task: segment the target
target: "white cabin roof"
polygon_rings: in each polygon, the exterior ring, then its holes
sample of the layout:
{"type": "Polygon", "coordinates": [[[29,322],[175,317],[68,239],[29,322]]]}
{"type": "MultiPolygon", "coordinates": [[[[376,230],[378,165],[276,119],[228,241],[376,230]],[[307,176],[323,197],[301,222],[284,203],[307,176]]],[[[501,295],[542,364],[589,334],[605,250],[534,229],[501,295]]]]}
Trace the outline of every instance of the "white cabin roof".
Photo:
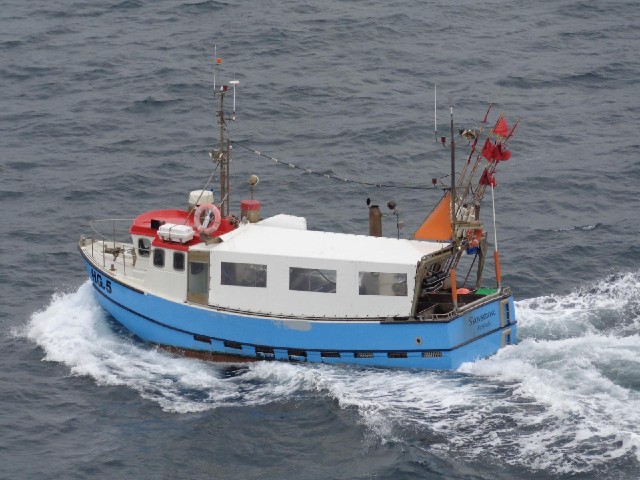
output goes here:
{"type": "Polygon", "coordinates": [[[329,260],[329,259],[353,262],[363,262],[402,265],[415,265],[424,256],[442,250],[448,243],[379,237],[330,232],[284,228],[256,223],[243,225],[237,229],[222,236],[223,242],[212,246],[216,252],[244,253],[248,254],[329,260]]]}

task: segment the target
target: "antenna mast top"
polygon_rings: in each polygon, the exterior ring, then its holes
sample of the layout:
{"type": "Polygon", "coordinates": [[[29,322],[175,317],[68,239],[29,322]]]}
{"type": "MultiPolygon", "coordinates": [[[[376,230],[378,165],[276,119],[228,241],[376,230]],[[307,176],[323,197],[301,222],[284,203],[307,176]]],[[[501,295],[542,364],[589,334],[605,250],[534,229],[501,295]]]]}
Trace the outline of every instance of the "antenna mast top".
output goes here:
{"type": "Polygon", "coordinates": [[[436,143],[438,142],[437,123],[437,86],[434,82],[434,139],[436,143]]]}
{"type": "Polygon", "coordinates": [[[217,89],[216,82],[218,66],[222,64],[222,59],[217,56],[217,46],[215,46],[216,63],[214,67],[214,97],[219,96],[219,110],[215,113],[218,118],[219,132],[219,148],[210,152],[211,158],[220,164],[220,212],[223,217],[229,217],[230,191],[230,171],[231,147],[226,126],[226,121],[236,121],[236,87],[241,83],[237,80],[233,80],[229,82],[233,89],[233,113],[227,118],[225,117],[224,104],[224,97],[228,90],[228,85],[222,85],[217,89]]]}

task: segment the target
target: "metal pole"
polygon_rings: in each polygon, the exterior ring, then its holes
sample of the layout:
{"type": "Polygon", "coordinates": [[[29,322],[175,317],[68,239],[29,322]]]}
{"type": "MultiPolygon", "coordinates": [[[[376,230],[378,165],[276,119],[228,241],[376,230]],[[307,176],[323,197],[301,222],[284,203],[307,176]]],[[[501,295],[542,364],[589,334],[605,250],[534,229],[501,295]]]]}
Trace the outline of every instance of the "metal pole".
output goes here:
{"type": "Polygon", "coordinates": [[[230,192],[230,157],[231,153],[230,150],[231,146],[229,141],[227,141],[227,148],[225,156],[225,167],[226,165],[225,171],[226,175],[225,176],[225,191],[224,216],[229,216],[230,192]]]}
{"type": "Polygon", "coordinates": [[[437,127],[437,86],[438,85],[434,84],[434,139],[436,143],[438,142],[437,127]]]}
{"type": "Polygon", "coordinates": [[[450,139],[451,161],[451,218],[452,236],[452,240],[457,242],[456,227],[455,229],[456,219],[456,187],[455,164],[455,151],[454,132],[453,111],[453,107],[451,107],[450,112],[450,119],[451,135],[450,139]]]}
{"type": "Polygon", "coordinates": [[[494,188],[491,184],[492,202],[493,221],[494,231],[494,251],[498,251],[497,237],[496,222],[495,205],[494,188]]]}
{"type": "MultiPolygon", "coordinates": [[[[228,149],[225,149],[224,144],[224,114],[223,101],[225,92],[221,90],[220,97],[220,109],[218,113],[220,130],[220,156],[219,160],[221,169],[220,174],[220,201],[228,197],[228,149]]],[[[223,217],[228,216],[228,211],[227,204],[226,201],[223,205],[222,202],[220,206],[221,213],[223,217]]]]}
{"type": "Polygon", "coordinates": [[[494,188],[491,184],[492,200],[493,217],[494,231],[494,259],[496,278],[498,289],[501,289],[501,270],[500,259],[497,241],[496,218],[495,211],[495,207],[494,188]]]}

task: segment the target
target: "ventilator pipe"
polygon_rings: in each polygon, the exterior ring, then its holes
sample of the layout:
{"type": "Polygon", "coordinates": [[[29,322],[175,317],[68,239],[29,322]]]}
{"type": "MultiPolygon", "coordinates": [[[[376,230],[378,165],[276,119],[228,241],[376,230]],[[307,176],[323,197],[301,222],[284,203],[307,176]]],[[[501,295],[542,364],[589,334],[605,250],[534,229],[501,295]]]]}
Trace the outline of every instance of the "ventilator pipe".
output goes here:
{"type": "Polygon", "coordinates": [[[371,236],[382,237],[382,214],[378,205],[369,205],[369,235],[371,236]]]}

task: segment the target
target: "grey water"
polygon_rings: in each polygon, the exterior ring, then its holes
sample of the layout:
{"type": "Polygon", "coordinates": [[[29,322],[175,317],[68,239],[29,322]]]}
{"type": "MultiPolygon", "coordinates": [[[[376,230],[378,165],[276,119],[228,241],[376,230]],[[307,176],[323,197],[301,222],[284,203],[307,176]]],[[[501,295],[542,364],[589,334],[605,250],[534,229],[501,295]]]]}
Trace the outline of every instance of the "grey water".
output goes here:
{"type": "MultiPolygon", "coordinates": [[[[640,11],[634,1],[421,1],[338,0],[258,2],[181,0],[88,2],[76,0],[3,0],[0,17],[0,260],[0,478],[218,478],[383,479],[640,478],[640,254],[639,237],[640,11]],[[521,343],[453,372],[422,372],[275,363],[215,364],[182,358],[142,345],[96,305],[75,245],[92,218],[132,218],[145,210],[186,207],[189,190],[201,188],[213,169],[207,154],[217,137],[212,83],[216,44],[223,81],[238,79],[237,121],[230,125],[231,139],[284,162],[362,182],[431,187],[431,179],[448,173],[448,152],[434,139],[434,83],[438,91],[438,135],[448,135],[449,106],[460,128],[477,128],[492,101],[491,122],[502,112],[510,123],[523,118],[510,143],[512,159],[499,165],[496,190],[497,232],[504,281],[516,295],[521,343]]],[[[236,147],[232,167],[232,203],[248,197],[247,177],[257,173],[264,216],[286,212],[307,217],[310,228],[367,233],[367,197],[383,205],[391,198],[398,203],[405,238],[412,233],[440,196],[438,190],[385,189],[318,178],[236,147]]],[[[395,219],[386,218],[383,233],[395,236],[395,219]]]]}

